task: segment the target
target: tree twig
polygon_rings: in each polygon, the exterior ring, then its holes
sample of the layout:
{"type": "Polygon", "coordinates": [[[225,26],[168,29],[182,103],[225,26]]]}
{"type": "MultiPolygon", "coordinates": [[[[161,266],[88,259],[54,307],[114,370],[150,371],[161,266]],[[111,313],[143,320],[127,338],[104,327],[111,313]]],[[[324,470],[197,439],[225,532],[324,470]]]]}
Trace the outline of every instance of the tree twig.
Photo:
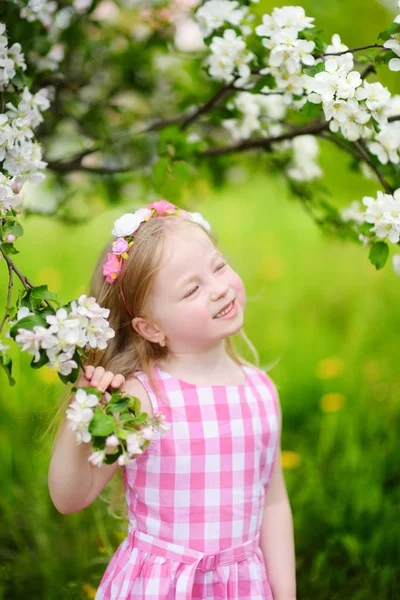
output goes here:
{"type": "Polygon", "coordinates": [[[330,52],[326,53],[314,54],[313,56],[320,58],[322,58],[325,56],[337,56],[345,54],[372,48],[383,48],[387,49],[381,44],[370,44],[372,45],[367,45],[354,48],[338,52],[330,52]]]}

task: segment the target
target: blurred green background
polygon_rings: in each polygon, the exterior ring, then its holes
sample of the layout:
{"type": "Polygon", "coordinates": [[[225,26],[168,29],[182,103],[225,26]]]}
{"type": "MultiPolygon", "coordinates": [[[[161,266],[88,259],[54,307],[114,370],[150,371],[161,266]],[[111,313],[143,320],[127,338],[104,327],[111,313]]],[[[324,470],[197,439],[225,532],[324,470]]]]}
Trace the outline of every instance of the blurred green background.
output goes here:
{"type": "MultiPolygon", "coordinates": [[[[268,174],[260,160],[258,168],[240,156],[228,184],[219,190],[199,185],[187,208],[200,211],[211,224],[231,262],[245,282],[248,299],[245,317],[245,331],[259,352],[261,365],[278,362],[269,373],[278,387],[283,414],[282,461],[294,519],[298,600],[400,600],[400,384],[398,334],[400,327],[400,281],[391,268],[391,254],[384,270],[378,271],[369,263],[367,248],[326,238],[297,200],[291,196],[283,177],[268,174]]],[[[108,515],[101,498],[79,514],[60,515],[51,503],[46,482],[50,448],[40,439],[59,403],[64,386],[47,367],[35,371],[29,367],[32,356],[21,353],[13,340],[4,340],[10,344],[16,387],[9,387],[6,377],[0,371],[0,463],[2,487],[0,497],[0,598],[40,600],[93,598],[99,581],[115,549],[125,536],[126,524],[108,515]]],[[[77,185],[83,187],[75,202],[88,215],[85,225],[73,226],[37,216],[21,219],[25,234],[17,244],[20,254],[13,257],[19,268],[36,285],[47,284],[65,303],[88,291],[88,283],[95,263],[115,220],[129,208],[145,205],[146,197],[127,195],[125,204],[109,208],[103,196],[104,177],[93,178],[88,186],[77,176],[77,185]]],[[[379,32],[388,26],[396,13],[396,3],[350,1],[302,3],[327,42],[335,31],[349,47],[375,42],[379,32]]],[[[349,159],[336,148],[321,143],[320,163],[326,175],[323,181],[331,190],[333,203],[340,208],[367,195],[374,196],[379,185],[347,170],[349,159]]],[[[382,68],[378,78],[394,93],[399,93],[398,75],[382,68]]],[[[0,306],[5,307],[7,272],[4,261],[0,265],[0,306]]],[[[284,3],[264,2],[257,6],[257,12],[268,12],[284,3]]],[[[40,185],[29,188],[36,202],[41,199],[40,185]]]]}

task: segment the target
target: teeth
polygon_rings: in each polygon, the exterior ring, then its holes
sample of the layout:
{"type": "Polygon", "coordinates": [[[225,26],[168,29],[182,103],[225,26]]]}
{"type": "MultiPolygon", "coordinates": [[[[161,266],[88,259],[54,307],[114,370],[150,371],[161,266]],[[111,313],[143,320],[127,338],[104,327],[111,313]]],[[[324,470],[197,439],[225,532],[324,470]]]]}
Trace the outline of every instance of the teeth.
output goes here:
{"type": "Polygon", "coordinates": [[[220,317],[221,316],[222,316],[230,311],[233,305],[233,302],[231,302],[231,304],[223,311],[222,311],[216,315],[216,318],[220,317]]]}

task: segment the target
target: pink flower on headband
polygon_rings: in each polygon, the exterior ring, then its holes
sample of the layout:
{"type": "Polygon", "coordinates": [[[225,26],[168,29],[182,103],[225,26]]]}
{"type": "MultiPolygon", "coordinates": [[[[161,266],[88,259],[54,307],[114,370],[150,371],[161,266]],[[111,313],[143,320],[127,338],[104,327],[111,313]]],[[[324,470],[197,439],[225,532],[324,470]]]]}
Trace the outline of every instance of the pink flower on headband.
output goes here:
{"type": "Polygon", "coordinates": [[[157,215],[158,216],[162,216],[163,213],[169,211],[174,211],[174,213],[177,209],[174,205],[169,202],[165,200],[160,200],[148,205],[147,208],[151,209],[152,208],[156,209],[157,215]]]}
{"type": "Polygon", "coordinates": [[[141,208],[137,210],[134,213],[144,218],[145,221],[149,220],[152,216],[152,212],[150,208],[141,208]]]}
{"type": "Polygon", "coordinates": [[[113,253],[117,255],[121,255],[122,254],[128,250],[128,242],[123,238],[118,238],[113,244],[112,249],[113,253]]]}
{"type": "Polygon", "coordinates": [[[114,282],[118,275],[121,270],[121,261],[119,261],[116,255],[112,253],[107,253],[107,261],[103,265],[103,275],[105,276],[108,283],[114,283],[114,282]]]}

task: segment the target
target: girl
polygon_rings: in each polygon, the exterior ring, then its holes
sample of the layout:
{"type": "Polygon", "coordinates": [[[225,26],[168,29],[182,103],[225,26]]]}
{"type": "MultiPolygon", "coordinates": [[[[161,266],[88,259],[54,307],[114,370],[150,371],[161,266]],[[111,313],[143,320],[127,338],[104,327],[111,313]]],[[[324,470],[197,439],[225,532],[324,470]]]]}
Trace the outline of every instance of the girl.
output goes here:
{"type": "Polygon", "coordinates": [[[148,448],[125,465],[123,461],[97,467],[89,461],[90,444],[76,444],[74,432],[64,423],[57,438],[49,469],[49,493],[56,508],[65,515],[90,506],[120,466],[124,482],[129,522],[127,536],[113,555],[100,583],[94,600],[296,600],[294,543],[292,517],[280,461],[281,409],[274,381],[263,371],[238,356],[231,337],[242,332],[246,295],[242,279],[225,260],[205,220],[197,213],[188,213],[163,200],[117,219],[112,233],[119,237],[112,250],[108,244],[96,268],[90,289],[100,305],[110,309],[109,323],[116,333],[104,351],[91,351],[76,385],[105,390],[117,386],[140,399],[143,411],[152,416],[161,411],[171,428],[161,437],[157,430],[148,448]],[[133,242],[122,261],[121,254],[128,234],[133,242]]]}

